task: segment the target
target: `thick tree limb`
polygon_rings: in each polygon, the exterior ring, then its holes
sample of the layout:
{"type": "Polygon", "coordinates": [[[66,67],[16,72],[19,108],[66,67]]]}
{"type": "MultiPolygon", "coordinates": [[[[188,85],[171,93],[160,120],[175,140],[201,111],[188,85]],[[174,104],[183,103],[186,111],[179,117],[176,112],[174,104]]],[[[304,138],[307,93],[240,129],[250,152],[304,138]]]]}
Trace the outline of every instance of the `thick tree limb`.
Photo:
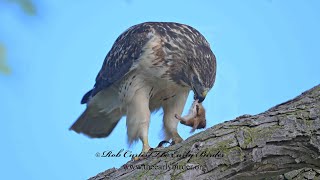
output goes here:
{"type": "Polygon", "coordinates": [[[315,178],[320,176],[320,84],[302,94],[294,99],[276,106],[263,113],[253,116],[247,115],[241,116],[233,120],[216,125],[204,131],[189,138],[183,142],[167,148],[162,148],[156,149],[154,153],[144,160],[134,162],[130,161],[118,169],[113,168],[99,174],[91,179],[204,179],[293,179],[298,177],[315,178]],[[160,157],[163,152],[167,152],[168,157],[160,157]],[[181,155],[189,155],[185,158],[181,155]]]}

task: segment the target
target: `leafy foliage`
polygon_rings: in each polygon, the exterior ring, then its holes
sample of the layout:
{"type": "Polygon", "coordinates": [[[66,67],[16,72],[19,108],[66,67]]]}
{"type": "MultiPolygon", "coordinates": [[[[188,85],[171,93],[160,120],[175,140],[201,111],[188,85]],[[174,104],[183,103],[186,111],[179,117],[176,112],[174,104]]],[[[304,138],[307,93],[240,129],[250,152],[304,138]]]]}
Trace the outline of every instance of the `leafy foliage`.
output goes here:
{"type": "MultiPolygon", "coordinates": [[[[8,3],[15,3],[19,5],[25,14],[32,16],[36,15],[36,9],[32,1],[30,0],[0,0],[0,4],[1,2],[8,3]]],[[[6,49],[4,45],[0,43],[0,73],[9,74],[11,71],[9,67],[7,66],[6,61],[6,49]]]]}
{"type": "Polygon", "coordinates": [[[10,70],[6,63],[6,50],[4,46],[5,45],[0,44],[0,72],[7,74],[11,73],[10,72],[10,70]]]}
{"type": "Polygon", "coordinates": [[[36,9],[32,1],[30,0],[7,0],[7,2],[10,2],[18,4],[25,13],[29,15],[36,15],[36,9]]]}

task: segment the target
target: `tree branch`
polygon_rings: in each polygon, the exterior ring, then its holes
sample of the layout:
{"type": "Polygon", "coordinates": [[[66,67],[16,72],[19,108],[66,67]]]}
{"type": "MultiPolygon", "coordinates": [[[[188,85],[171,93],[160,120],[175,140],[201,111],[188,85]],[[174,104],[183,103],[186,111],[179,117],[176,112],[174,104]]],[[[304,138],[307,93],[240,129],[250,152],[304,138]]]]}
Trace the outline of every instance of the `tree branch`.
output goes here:
{"type": "Polygon", "coordinates": [[[254,116],[246,115],[241,116],[233,120],[216,125],[204,131],[189,138],[183,142],[176,145],[165,148],[160,148],[149,154],[149,157],[140,161],[130,161],[118,169],[113,168],[99,174],[91,179],[160,179],[261,179],[265,178],[269,179],[294,178],[302,176],[315,177],[320,176],[320,133],[320,84],[302,94],[296,98],[276,106],[263,113],[254,116]]]}

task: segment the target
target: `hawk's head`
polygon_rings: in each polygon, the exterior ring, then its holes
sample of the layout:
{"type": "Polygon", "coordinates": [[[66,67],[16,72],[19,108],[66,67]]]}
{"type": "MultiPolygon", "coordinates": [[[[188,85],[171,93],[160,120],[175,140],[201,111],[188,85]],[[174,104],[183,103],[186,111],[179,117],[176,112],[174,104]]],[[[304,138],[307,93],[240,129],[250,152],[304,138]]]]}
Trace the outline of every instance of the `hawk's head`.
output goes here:
{"type": "Polygon", "coordinates": [[[207,94],[214,84],[216,72],[216,60],[215,56],[211,50],[209,44],[203,35],[195,29],[189,26],[175,23],[167,24],[162,23],[155,27],[156,32],[162,37],[161,42],[161,49],[157,54],[161,54],[162,61],[164,65],[169,67],[167,71],[164,73],[163,77],[169,75],[171,80],[180,85],[190,87],[194,92],[195,96],[195,100],[198,99],[200,103],[204,100],[207,94]]]}
{"type": "Polygon", "coordinates": [[[200,56],[190,62],[190,69],[189,80],[190,86],[194,93],[194,100],[198,99],[200,103],[203,102],[207,94],[214,84],[216,72],[216,59],[210,48],[207,48],[207,50],[202,52],[200,56]],[[203,58],[201,60],[197,59],[199,58],[203,58]]]}

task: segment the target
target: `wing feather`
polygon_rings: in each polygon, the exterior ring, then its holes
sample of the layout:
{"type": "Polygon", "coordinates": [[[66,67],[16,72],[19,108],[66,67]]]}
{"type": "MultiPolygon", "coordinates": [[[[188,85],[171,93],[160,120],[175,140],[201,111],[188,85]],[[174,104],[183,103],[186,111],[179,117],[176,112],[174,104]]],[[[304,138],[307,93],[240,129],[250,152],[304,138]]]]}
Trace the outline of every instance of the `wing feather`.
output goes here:
{"type": "Polygon", "coordinates": [[[90,97],[94,96],[103,89],[108,87],[118,80],[122,79],[125,75],[130,72],[133,65],[139,58],[143,51],[144,46],[151,38],[150,34],[151,30],[150,26],[144,25],[135,25],[127,30],[118,37],[111,49],[105,58],[103,65],[101,69],[96,78],[96,82],[94,88],[89,92],[88,92],[86,97],[83,98],[82,103],[86,103],[90,97]],[[89,97],[88,93],[91,95],[89,97]]]}

